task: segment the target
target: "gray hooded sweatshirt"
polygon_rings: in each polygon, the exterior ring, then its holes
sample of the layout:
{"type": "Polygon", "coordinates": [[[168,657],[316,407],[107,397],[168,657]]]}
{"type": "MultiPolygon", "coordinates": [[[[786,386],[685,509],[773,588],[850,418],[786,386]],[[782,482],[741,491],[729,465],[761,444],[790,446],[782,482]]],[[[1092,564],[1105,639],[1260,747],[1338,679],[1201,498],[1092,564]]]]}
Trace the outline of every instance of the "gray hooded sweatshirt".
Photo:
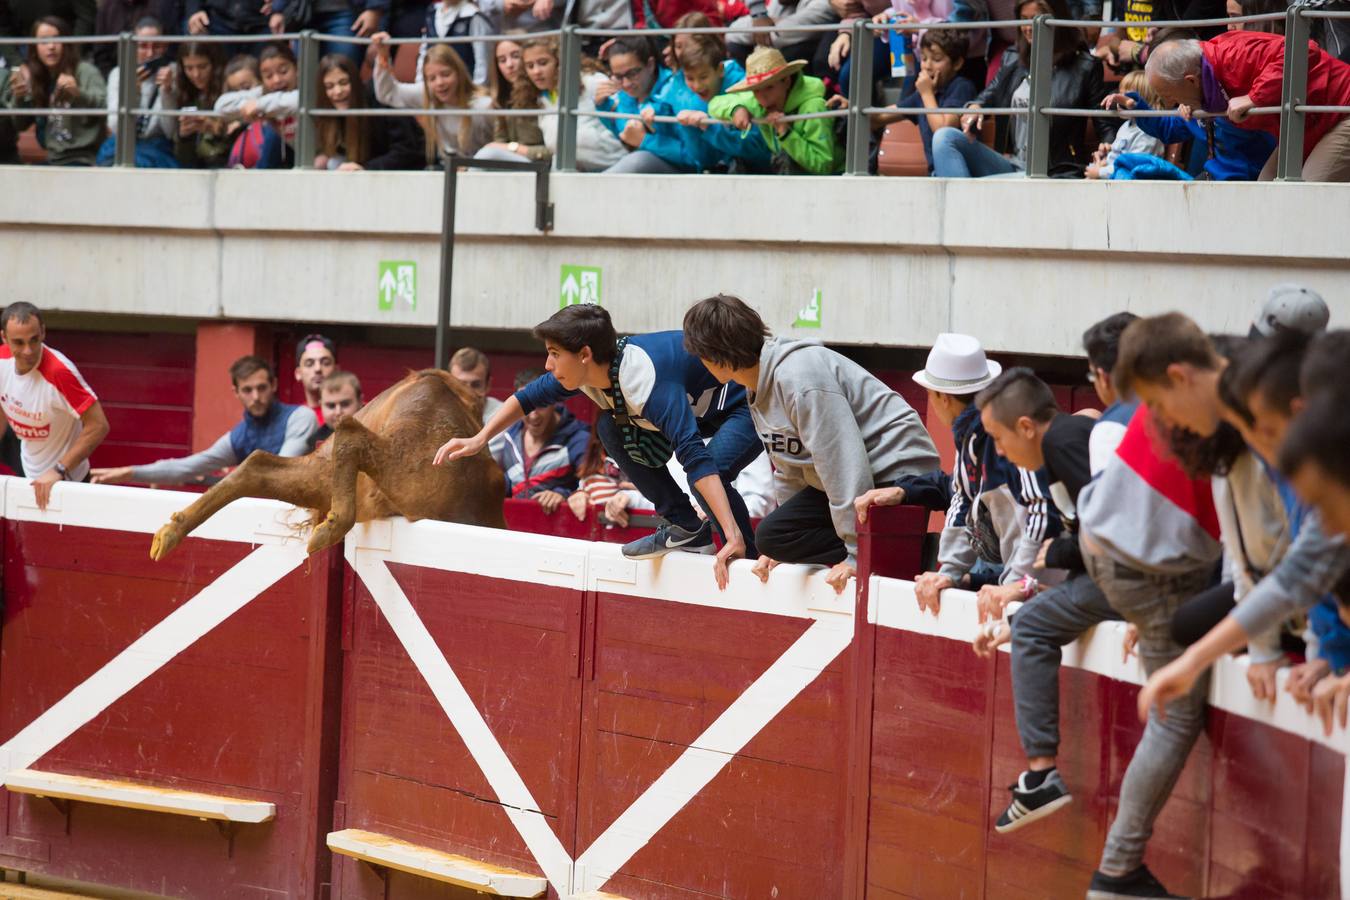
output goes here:
{"type": "Polygon", "coordinates": [[[828,496],[836,532],[845,545],[850,563],[856,565],[857,539],[853,500],[878,484],[887,484],[903,476],[928,473],[940,467],[938,453],[918,414],[902,397],[853,361],[815,342],[778,337],[766,339],[761,352],[758,382],[749,406],[754,424],[775,468],[775,496],[780,505],[809,485],[828,496]]]}

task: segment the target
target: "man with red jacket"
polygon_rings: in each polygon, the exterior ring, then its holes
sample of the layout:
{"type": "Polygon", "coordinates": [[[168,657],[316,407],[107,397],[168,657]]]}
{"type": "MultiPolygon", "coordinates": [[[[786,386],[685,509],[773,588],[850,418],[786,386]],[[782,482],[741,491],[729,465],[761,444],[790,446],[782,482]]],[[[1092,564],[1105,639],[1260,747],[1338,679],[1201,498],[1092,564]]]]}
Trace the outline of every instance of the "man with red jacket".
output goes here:
{"type": "MultiPolygon", "coordinates": [[[[1161,43],[1148,58],[1146,69],[1150,85],[1167,104],[1177,106],[1183,119],[1197,112],[1225,113],[1239,127],[1266,131],[1280,138],[1279,113],[1251,114],[1254,108],[1280,106],[1284,64],[1284,36],[1250,31],[1231,31],[1207,41],[1175,40],[1161,43]]],[[[1303,149],[1303,179],[1307,181],[1350,182],[1350,122],[1345,113],[1306,113],[1303,149]]],[[[1314,43],[1309,41],[1309,51],[1306,105],[1350,106],[1350,66],[1329,55],[1314,43]]],[[[1270,180],[1275,174],[1278,152],[1272,154],[1259,179],[1270,180]]]]}

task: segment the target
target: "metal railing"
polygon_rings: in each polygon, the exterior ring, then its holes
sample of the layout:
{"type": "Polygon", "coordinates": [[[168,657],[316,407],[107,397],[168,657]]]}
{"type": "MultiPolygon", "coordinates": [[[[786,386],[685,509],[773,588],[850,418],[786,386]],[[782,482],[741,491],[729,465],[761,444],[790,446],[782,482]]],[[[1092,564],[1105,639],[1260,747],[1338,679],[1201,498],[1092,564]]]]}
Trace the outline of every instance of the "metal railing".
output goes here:
{"type": "MultiPolygon", "coordinates": [[[[214,42],[227,44],[293,42],[297,48],[298,72],[295,151],[297,167],[312,167],[317,154],[315,122],[318,118],[336,116],[558,117],[553,165],[558,172],[577,170],[577,122],[582,117],[618,120],[639,119],[640,115],[581,107],[582,48],[587,39],[630,36],[669,37],[679,34],[801,34],[850,32],[852,69],[846,108],[780,117],[779,123],[846,118],[845,175],[867,175],[872,115],[891,114],[914,116],[930,114],[961,115],[976,111],[970,108],[880,107],[873,105],[874,81],[864,73],[872,73],[878,33],[935,30],[991,31],[1030,25],[1033,33],[1029,71],[1030,93],[1028,107],[979,108],[981,116],[1028,116],[1026,176],[1048,178],[1051,121],[1055,117],[1130,119],[1176,115],[1172,110],[1081,109],[1054,107],[1051,102],[1055,28],[1219,27],[1235,23],[1285,22],[1285,61],[1280,106],[1253,108],[1248,116],[1279,115],[1278,180],[1301,181],[1306,114],[1350,112],[1350,107],[1307,104],[1308,53],[1312,20],[1350,18],[1350,13],[1308,9],[1300,2],[1279,13],[1226,18],[1165,21],[1085,21],[1056,19],[1045,14],[1030,20],[974,22],[902,22],[879,24],[863,18],[846,26],[838,23],[784,27],[779,26],[627,29],[589,29],[570,24],[556,30],[517,34],[435,38],[432,43],[479,44],[554,36],[560,44],[557,108],[532,110],[448,108],[331,110],[317,108],[319,44],[371,45],[372,39],[307,31],[295,33],[251,35],[173,35],[140,37],[125,32],[117,36],[46,38],[0,38],[0,46],[45,43],[97,44],[118,43],[118,68],[129,73],[136,68],[136,43],[214,42]]],[[[139,82],[134,78],[121,79],[116,109],[26,108],[0,109],[0,116],[117,115],[116,165],[133,166],[135,162],[136,120],[137,115],[220,117],[220,112],[139,108],[139,82]]],[[[387,39],[388,46],[425,43],[424,37],[387,39]]],[[[674,116],[657,115],[654,123],[681,124],[674,116]]],[[[1224,113],[1195,112],[1195,118],[1222,118],[1224,113]]],[[[730,127],[730,123],[710,119],[710,123],[730,127]]]]}

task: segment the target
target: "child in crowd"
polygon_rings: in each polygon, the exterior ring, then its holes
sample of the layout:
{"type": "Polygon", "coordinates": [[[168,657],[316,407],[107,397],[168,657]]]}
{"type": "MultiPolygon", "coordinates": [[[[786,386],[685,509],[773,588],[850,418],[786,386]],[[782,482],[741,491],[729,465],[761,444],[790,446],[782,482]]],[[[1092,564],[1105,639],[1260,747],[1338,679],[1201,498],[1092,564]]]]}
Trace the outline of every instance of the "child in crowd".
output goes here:
{"type": "MultiPolygon", "coordinates": [[[[190,110],[211,111],[225,87],[226,66],[218,44],[189,42],[180,45],[173,79],[163,95],[163,105],[166,110],[190,110]]],[[[227,159],[232,137],[228,132],[228,123],[223,119],[201,116],[180,116],[175,119],[166,119],[166,131],[173,135],[173,152],[180,166],[187,168],[217,168],[224,165],[227,159]]]]}
{"type": "Polygon", "coordinates": [[[237,91],[229,90],[216,101],[215,110],[228,118],[240,120],[245,124],[231,149],[229,160],[231,166],[249,168],[278,168],[293,165],[293,148],[297,123],[295,113],[298,108],[298,67],[292,50],[286,44],[268,44],[260,53],[258,59],[258,84],[237,91]]]}
{"type": "Polygon", "coordinates": [[[522,71],[522,49],[519,40],[503,40],[495,43],[494,62],[489,74],[488,91],[493,108],[505,109],[510,107],[510,95],[514,82],[522,71]]]}
{"type": "MultiPolygon", "coordinates": [[[[979,88],[963,73],[969,41],[966,32],[947,30],[930,30],[923,33],[919,41],[920,70],[914,82],[914,89],[900,100],[897,106],[901,108],[960,108],[975,98],[979,88]]],[[[958,127],[960,114],[928,113],[916,116],[904,116],[917,121],[930,173],[933,167],[932,142],[934,132],[945,127],[958,127]]],[[[883,125],[902,117],[900,113],[873,118],[873,125],[883,125]]]]}
{"type": "MultiPolygon", "coordinates": [[[[422,33],[429,39],[421,45],[417,67],[419,74],[424,71],[425,57],[437,38],[456,37],[481,37],[498,33],[502,30],[493,24],[472,0],[441,0],[426,5],[426,15],[422,33]]],[[[474,83],[486,86],[493,55],[493,43],[486,41],[473,41],[448,45],[460,56],[474,83]]]]}
{"type": "MultiPolygon", "coordinates": [[[[317,118],[316,126],[317,152],[314,168],[341,171],[419,169],[425,166],[424,135],[414,119],[407,117],[324,116],[317,118]]],[[[318,108],[341,112],[371,107],[357,64],[344,54],[330,54],[320,59],[318,108]]]]}
{"type": "MultiPolygon", "coordinates": [[[[1085,172],[1085,177],[1092,179],[1112,179],[1116,161],[1122,153],[1162,156],[1165,149],[1164,143],[1151,133],[1143,128],[1139,119],[1127,119],[1118,130],[1114,142],[1100,144],[1085,172]]],[[[1124,75],[1120,82],[1121,93],[1142,97],[1149,108],[1159,106],[1160,102],[1148,84],[1147,78],[1142,70],[1135,70],[1124,75]]]]}
{"type": "Polygon", "coordinates": [[[607,50],[605,59],[609,67],[610,79],[600,83],[595,93],[597,110],[643,116],[639,119],[600,119],[629,152],[606,171],[613,173],[675,174],[693,171],[696,165],[687,155],[676,125],[654,122],[655,116],[671,116],[675,111],[666,95],[670,84],[675,78],[670,70],[660,65],[651,43],[643,37],[623,37],[615,40],[607,50]]]}
{"type": "Polygon", "coordinates": [[[534,409],[582,392],[601,409],[595,426],[609,455],[668,523],[653,534],[623,546],[623,554],[630,559],[650,559],[675,551],[713,553],[713,531],[709,522],[700,521],[686,495],[665,466],[672,455],[677,458],[695,495],[724,538],[713,567],[718,587],[727,586],[729,561],[756,552],[746,504],[730,485],[735,477],[764,450],[751,420],[743,388],[718,382],[684,346],[681,331],[667,331],[618,339],[607,311],[595,303],[566,306],[534,329],[548,351],[547,374],[514,393],[475,437],[451,439],[436,452],[435,465],[480,452],[491,438],[534,409]]]}
{"type": "MultiPolygon", "coordinates": [[[[400,83],[394,74],[387,33],[381,32],[372,37],[375,54],[373,85],[376,97],[381,104],[392,108],[415,109],[466,109],[485,110],[491,107],[492,101],[486,90],[474,84],[460,55],[449,45],[439,44],[431,46],[423,55],[421,85],[400,83]]],[[[422,128],[426,137],[426,161],[432,165],[440,158],[455,153],[469,157],[491,139],[491,119],[487,116],[422,116],[422,128]]]]}
{"type": "MultiPolygon", "coordinates": [[[[548,515],[554,513],[578,486],[578,469],[585,460],[591,431],[560,404],[547,404],[535,408],[506,430],[501,443],[493,455],[505,474],[508,496],[518,499],[534,498],[548,515]]],[[[519,390],[544,374],[537,370],[525,369],[515,375],[514,389],[519,390]]]]}
{"type": "MultiPolygon", "coordinates": [[[[914,585],[919,608],[939,611],[941,591],[960,586],[979,591],[982,613],[998,618],[1008,603],[1034,595],[1038,582],[1034,574],[1042,542],[1060,532],[1059,516],[1047,501],[1049,486],[1044,472],[1028,473],[999,456],[973,402],[976,394],[990,385],[1002,370],[999,364],[988,360],[978,340],[968,335],[940,334],[928,357],[925,369],[912,377],[927,392],[930,408],[942,423],[952,428],[954,443],[958,451],[950,486],[950,503],[938,550],[939,571],[920,574],[914,585]]],[[[883,498],[876,502],[901,502],[883,498]]]]}
{"type": "Polygon", "coordinates": [[[799,60],[789,63],[780,51],[771,47],[759,47],[748,57],[746,78],[709,102],[709,114],[716,118],[729,121],[744,139],[757,119],[763,120],[756,130],[774,156],[774,169],[791,174],[835,174],[843,169],[843,153],[836,141],[834,123],[828,119],[815,119],[788,123],[780,121],[784,116],[820,112],[827,110],[824,82],[801,72],[807,63],[799,60]]]}
{"type": "MultiPolygon", "coordinates": [[[[584,520],[589,509],[594,508],[599,512],[606,512],[609,502],[632,486],[624,481],[622,472],[616,463],[606,453],[597,431],[592,429],[582,458],[575,468],[579,486],[567,498],[568,506],[578,520],[584,520]]],[[[624,521],[618,524],[627,524],[626,511],[623,516],[624,521]]]]}
{"type": "MultiPolygon", "coordinates": [[[[687,156],[702,171],[746,170],[752,172],[768,172],[773,156],[757,130],[745,138],[733,129],[709,117],[708,104],[715,96],[726,92],[745,77],[744,69],[737,61],[724,59],[721,41],[707,40],[690,43],[680,54],[682,69],[668,84],[666,99],[680,122],[679,134],[687,156]]],[[[689,37],[710,37],[702,34],[689,37]]]]}
{"type": "MultiPolygon", "coordinates": [[[[558,101],[559,52],[557,39],[549,38],[529,38],[521,43],[521,72],[512,86],[510,105],[512,109],[556,110],[558,101]]],[[[549,115],[536,119],[529,117],[499,117],[494,127],[494,140],[475,154],[479,158],[517,161],[523,159],[549,159],[556,150],[557,117],[549,115]]],[[[626,147],[594,117],[581,115],[577,123],[576,163],[579,171],[603,171],[627,153],[626,147]]],[[[583,61],[582,84],[578,104],[578,110],[594,110],[594,94],[606,80],[594,65],[583,61]]]]}
{"type": "MultiPolygon", "coordinates": [[[[82,60],[78,46],[53,42],[41,42],[32,46],[28,60],[14,70],[8,83],[8,97],[0,97],[0,104],[20,109],[67,108],[104,109],[107,101],[106,83],[94,64],[82,60]]],[[[37,140],[47,152],[47,164],[62,166],[91,166],[95,164],[105,125],[103,115],[70,115],[59,113],[36,116],[37,140]]],[[[46,16],[36,19],[32,34],[38,39],[70,36],[70,28],[62,19],[46,16]]],[[[25,128],[27,124],[21,121],[17,127],[25,128]]]]}
{"type": "Polygon", "coordinates": [[[830,566],[826,581],[840,593],[856,573],[857,540],[854,501],[879,485],[907,489],[916,478],[927,477],[938,471],[939,456],[920,418],[901,396],[851,360],[815,342],[773,337],[759,315],[737,297],[719,294],[693,305],[684,317],[684,345],[718,381],[741,385],[752,398],[751,417],[775,469],[774,492],[779,506],[759,523],[755,536],[761,554],[754,569],[763,581],[778,562],[830,566]]]}
{"type": "MultiPolygon", "coordinates": [[[[177,168],[172,139],[176,124],[173,119],[158,114],[165,106],[166,95],[171,91],[176,71],[168,51],[168,45],[157,39],[164,35],[164,25],[152,16],[144,16],[135,23],[134,35],[142,39],[136,43],[136,67],[129,76],[138,79],[137,107],[156,111],[135,117],[135,165],[140,168],[177,168]]],[[[115,159],[123,72],[119,66],[112,69],[107,80],[108,136],[99,149],[97,160],[98,166],[111,166],[115,159]]]]}
{"type": "MultiPolygon", "coordinates": [[[[1275,148],[1276,139],[1266,132],[1241,127],[1226,118],[1200,119],[1172,116],[1135,119],[1128,122],[1165,145],[1192,142],[1199,148],[1204,148],[1204,160],[1200,171],[1206,179],[1219,181],[1255,181],[1275,148]]],[[[1124,90],[1106,97],[1102,103],[1104,108],[1151,110],[1159,105],[1140,90],[1124,90]]]]}

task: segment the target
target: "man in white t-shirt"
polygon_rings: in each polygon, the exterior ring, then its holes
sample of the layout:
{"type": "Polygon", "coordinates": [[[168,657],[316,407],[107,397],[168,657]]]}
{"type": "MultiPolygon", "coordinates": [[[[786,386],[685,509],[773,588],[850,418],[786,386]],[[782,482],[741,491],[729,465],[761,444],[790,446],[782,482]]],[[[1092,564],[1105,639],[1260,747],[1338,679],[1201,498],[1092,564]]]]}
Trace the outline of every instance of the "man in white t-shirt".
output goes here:
{"type": "Polygon", "coordinates": [[[21,456],[25,476],[33,479],[37,507],[46,510],[54,483],[64,480],[85,481],[89,472],[88,457],[110,432],[109,424],[97,397],[71,361],[52,347],[44,346],[45,330],[39,310],[27,302],[15,302],[6,307],[0,318],[0,333],[5,343],[0,349],[0,409],[3,419],[21,440],[21,456]]]}

